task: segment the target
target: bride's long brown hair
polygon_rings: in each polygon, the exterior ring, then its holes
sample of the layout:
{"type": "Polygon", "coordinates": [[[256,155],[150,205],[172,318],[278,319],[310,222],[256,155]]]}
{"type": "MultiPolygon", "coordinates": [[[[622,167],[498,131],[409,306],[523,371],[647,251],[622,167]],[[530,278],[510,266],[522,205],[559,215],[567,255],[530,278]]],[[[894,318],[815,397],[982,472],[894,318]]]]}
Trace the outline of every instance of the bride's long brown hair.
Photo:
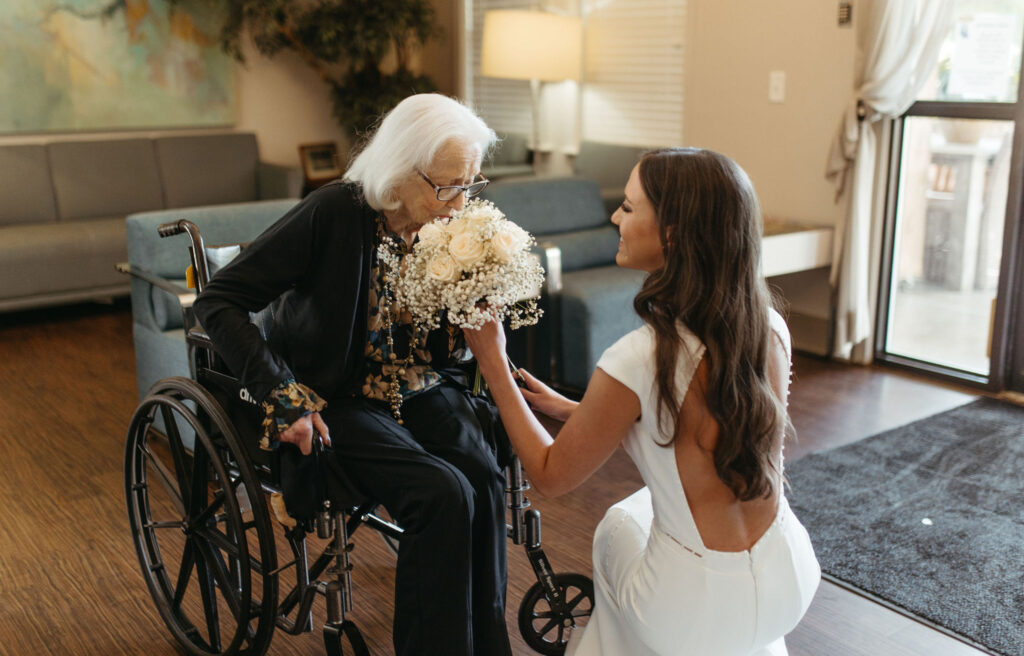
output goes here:
{"type": "Polygon", "coordinates": [[[753,185],[744,171],[730,159],[707,149],[673,148],[647,152],[639,162],[639,177],[643,190],[654,207],[666,263],[647,277],[633,304],[638,315],[655,330],[659,426],[665,412],[672,416],[673,441],[679,430],[680,410],[675,381],[676,364],[682,345],[676,322],[682,322],[706,346],[707,384],[704,394],[708,409],[720,428],[713,458],[717,474],[741,501],[770,497],[779,481],[777,455],[782,437],[791,429],[784,406],[773,391],[768,374],[769,355],[774,344],[770,321],[771,295],[761,273],[761,213],[753,185]]]}

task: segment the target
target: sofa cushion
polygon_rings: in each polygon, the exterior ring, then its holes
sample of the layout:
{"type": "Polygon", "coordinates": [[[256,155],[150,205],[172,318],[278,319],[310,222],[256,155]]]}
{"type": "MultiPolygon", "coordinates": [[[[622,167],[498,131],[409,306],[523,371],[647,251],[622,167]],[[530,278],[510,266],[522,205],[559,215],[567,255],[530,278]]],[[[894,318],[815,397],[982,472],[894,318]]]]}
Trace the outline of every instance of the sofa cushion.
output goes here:
{"type": "Polygon", "coordinates": [[[507,165],[528,163],[530,153],[527,135],[515,133],[507,133],[501,135],[486,157],[485,162],[492,165],[507,165]]]}
{"type": "Polygon", "coordinates": [[[586,230],[580,230],[537,237],[538,244],[543,247],[550,245],[558,247],[561,252],[561,266],[563,272],[573,271],[584,268],[614,264],[619,242],[619,231],[610,224],[604,227],[586,230]]]}
{"type": "Polygon", "coordinates": [[[502,180],[489,185],[480,196],[494,203],[508,218],[536,236],[569,231],[602,227],[608,223],[609,217],[605,211],[597,184],[592,181],[575,178],[527,178],[502,180]]]}
{"type": "Polygon", "coordinates": [[[42,223],[55,221],[57,217],[55,204],[53,198],[53,186],[45,146],[41,145],[7,145],[0,147],[0,226],[24,223],[42,223]]]}
{"type": "Polygon", "coordinates": [[[526,136],[519,134],[508,134],[501,137],[484,159],[481,170],[481,174],[491,180],[516,176],[532,176],[535,172],[530,157],[526,136]]]}
{"type": "Polygon", "coordinates": [[[258,199],[258,186],[259,172],[256,136],[249,133],[162,137],[155,139],[156,154],[167,208],[202,206],[216,204],[254,201],[258,199]]]}
{"type": "Polygon", "coordinates": [[[4,299],[113,286],[126,286],[128,281],[124,275],[116,271],[115,264],[126,259],[124,219],[119,217],[66,223],[32,224],[5,227],[0,242],[0,277],[4,299]]]}
{"type": "Polygon", "coordinates": [[[50,160],[58,213],[61,220],[105,217],[164,207],[164,203],[153,144],[150,139],[118,139],[98,141],[72,141],[52,143],[47,146],[50,160]]]}
{"type": "Polygon", "coordinates": [[[633,169],[648,148],[605,143],[583,140],[574,165],[576,174],[587,179],[596,181],[604,196],[611,194],[621,197],[627,181],[633,169]]]}
{"type": "Polygon", "coordinates": [[[173,279],[180,279],[190,263],[187,249],[188,239],[183,235],[167,238],[160,238],[156,227],[163,223],[184,219],[196,224],[205,243],[210,245],[248,242],[252,240],[291,209],[297,203],[298,199],[279,199],[235,204],[136,213],[128,217],[125,224],[130,262],[160,276],[173,279]]]}
{"type": "Polygon", "coordinates": [[[642,322],[633,309],[632,302],[646,275],[642,272],[613,266],[607,266],[571,272],[564,275],[560,309],[561,383],[580,389],[585,388],[602,353],[623,335],[640,326],[642,322]]]}

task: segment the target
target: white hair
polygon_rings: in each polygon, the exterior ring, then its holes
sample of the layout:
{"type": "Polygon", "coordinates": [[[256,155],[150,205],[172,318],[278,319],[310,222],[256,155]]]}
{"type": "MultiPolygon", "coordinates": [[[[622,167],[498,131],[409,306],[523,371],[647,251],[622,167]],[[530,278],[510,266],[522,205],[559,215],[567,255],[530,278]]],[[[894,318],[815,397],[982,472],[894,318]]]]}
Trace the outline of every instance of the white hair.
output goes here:
{"type": "Polygon", "coordinates": [[[427,168],[433,161],[438,151],[448,142],[453,141],[478,148],[481,158],[496,140],[496,134],[474,111],[457,100],[438,94],[416,94],[404,99],[384,116],[375,132],[352,162],[343,179],[360,184],[367,203],[376,210],[395,210],[400,205],[395,192],[400,183],[415,171],[427,168]]]}

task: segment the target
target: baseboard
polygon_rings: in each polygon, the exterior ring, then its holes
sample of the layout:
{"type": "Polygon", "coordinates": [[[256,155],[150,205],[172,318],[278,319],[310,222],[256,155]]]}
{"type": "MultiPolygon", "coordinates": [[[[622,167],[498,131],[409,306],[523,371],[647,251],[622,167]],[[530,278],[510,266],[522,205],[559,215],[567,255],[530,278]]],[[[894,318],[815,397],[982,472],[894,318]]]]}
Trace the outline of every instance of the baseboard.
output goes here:
{"type": "Polygon", "coordinates": [[[28,296],[4,299],[0,300],[0,312],[20,311],[68,304],[86,301],[92,301],[109,302],[113,299],[128,296],[130,290],[127,282],[122,284],[102,286],[81,290],[44,293],[28,296]]]}

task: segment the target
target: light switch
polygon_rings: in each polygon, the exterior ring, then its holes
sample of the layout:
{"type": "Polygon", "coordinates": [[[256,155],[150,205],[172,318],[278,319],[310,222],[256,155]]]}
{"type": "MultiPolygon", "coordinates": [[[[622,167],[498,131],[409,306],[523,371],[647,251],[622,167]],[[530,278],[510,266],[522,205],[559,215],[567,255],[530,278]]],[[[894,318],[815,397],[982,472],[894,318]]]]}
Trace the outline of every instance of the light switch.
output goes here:
{"type": "Polygon", "coordinates": [[[784,102],[785,98],[786,75],[784,71],[771,71],[769,74],[769,83],[768,98],[770,102],[780,103],[784,102]]]}

